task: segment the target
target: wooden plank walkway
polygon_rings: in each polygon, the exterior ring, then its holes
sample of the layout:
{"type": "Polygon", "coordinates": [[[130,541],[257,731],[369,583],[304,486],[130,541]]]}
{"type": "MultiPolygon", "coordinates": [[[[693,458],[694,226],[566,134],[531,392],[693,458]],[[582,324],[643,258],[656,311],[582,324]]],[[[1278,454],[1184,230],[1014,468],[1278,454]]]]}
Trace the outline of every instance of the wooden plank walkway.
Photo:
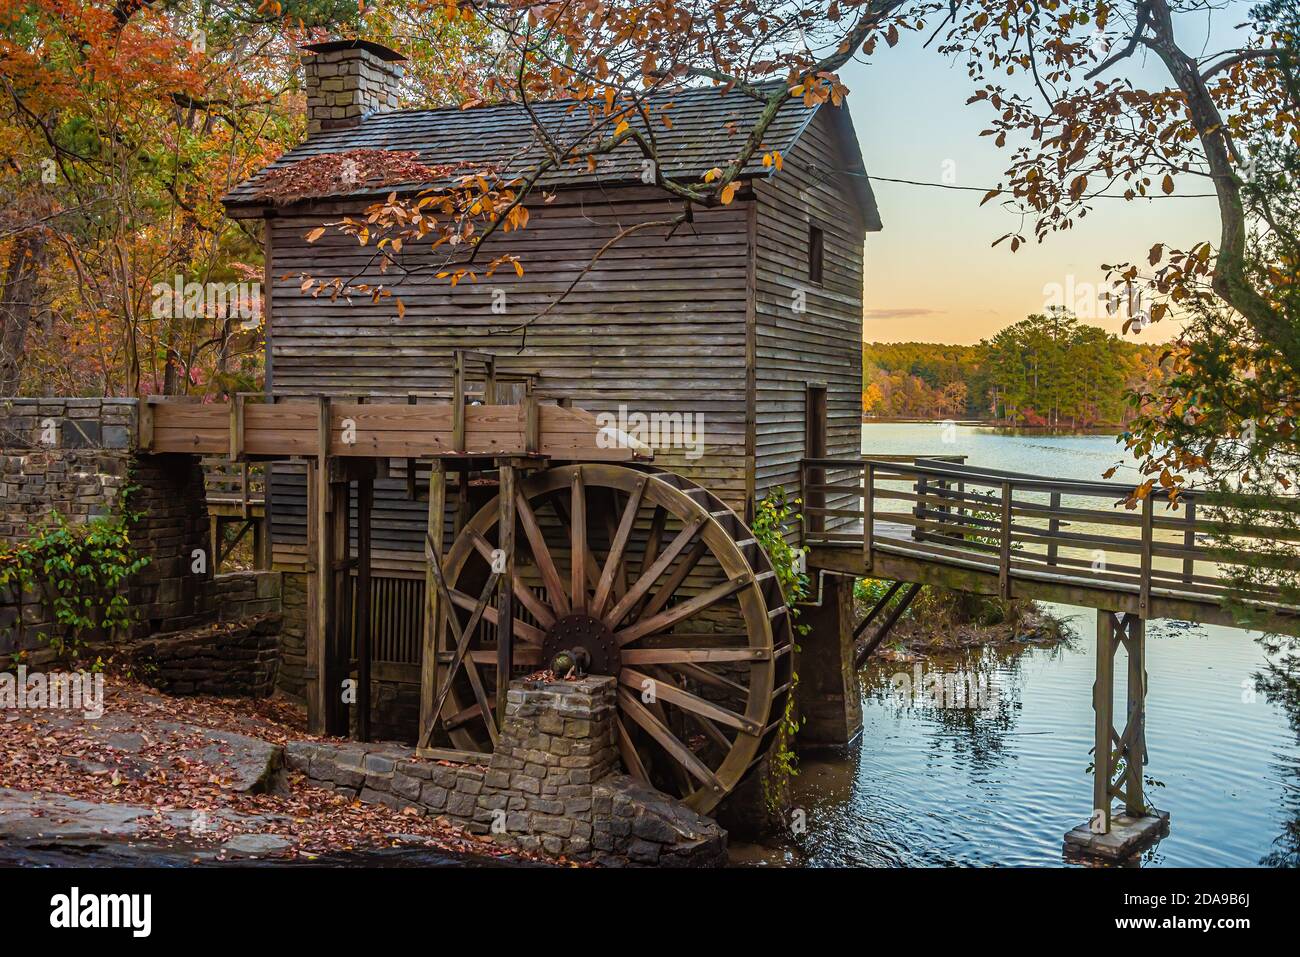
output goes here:
{"type": "Polygon", "coordinates": [[[1285,602],[1276,590],[1243,587],[1233,573],[1247,560],[1252,566],[1289,571],[1298,568],[1290,547],[1300,536],[1281,516],[1300,507],[1287,500],[1259,500],[1228,508],[1195,491],[1184,494],[1176,506],[1159,492],[1131,504],[1132,485],[1065,480],[969,466],[960,461],[897,456],[888,458],[804,459],[805,540],[809,565],[861,576],[938,585],[976,593],[1052,601],[1148,617],[1239,626],[1246,613],[1253,627],[1300,634],[1300,608],[1285,602]]]}

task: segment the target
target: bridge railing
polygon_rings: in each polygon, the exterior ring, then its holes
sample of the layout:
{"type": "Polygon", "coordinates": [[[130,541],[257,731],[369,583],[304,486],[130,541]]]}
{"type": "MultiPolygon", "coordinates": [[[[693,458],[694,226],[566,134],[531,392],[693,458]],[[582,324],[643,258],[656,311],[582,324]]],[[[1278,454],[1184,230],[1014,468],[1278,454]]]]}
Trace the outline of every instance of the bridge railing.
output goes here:
{"type": "Polygon", "coordinates": [[[998,576],[1000,592],[1010,598],[1015,578],[1035,577],[1136,593],[1144,611],[1152,591],[1219,599],[1229,594],[1267,600],[1276,593],[1270,587],[1243,584],[1231,570],[1249,560],[1251,567],[1288,571],[1300,570],[1293,543],[1300,542],[1295,503],[1262,499],[1259,508],[1225,507],[1199,492],[1186,492],[1174,503],[1158,490],[1134,502],[1132,485],[1051,478],[966,465],[959,457],[875,457],[867,458],[805,459],[803,464],[805,544],[862,549],[862,566],[870,572],[877,552],[901,554],[998,576]]]}

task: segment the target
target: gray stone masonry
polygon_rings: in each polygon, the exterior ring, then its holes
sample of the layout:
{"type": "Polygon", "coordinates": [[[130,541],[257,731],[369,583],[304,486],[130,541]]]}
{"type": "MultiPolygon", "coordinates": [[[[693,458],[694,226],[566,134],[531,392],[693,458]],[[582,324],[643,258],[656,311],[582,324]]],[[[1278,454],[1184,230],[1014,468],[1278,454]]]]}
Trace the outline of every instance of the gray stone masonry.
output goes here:
{"type": "Polygon", "coordinates": [[[356,126],[367,115],[396,109],[398,105],[396,88],[403,71],[400,63],[386,60],[363,47],[305,54],[303,58],[304,84],[307,95],[307,113],[309,133],[356,126]]]}
{"type": "Polygon", "coordinates": [[[318,784],[340,790],[365,801],[444,818],[507,845],[558,857],[595,861],[606,865],[715,866],[725,862],[726,834],[714,821],[621,773],[614,736],[615,678],[592,676],[574,681],[513,681],[509,690],[504,728],[488,766],[457,765],[416,758],[412,749],[393,744],[291,742],[285,751],[288,767],[318,784]]]}

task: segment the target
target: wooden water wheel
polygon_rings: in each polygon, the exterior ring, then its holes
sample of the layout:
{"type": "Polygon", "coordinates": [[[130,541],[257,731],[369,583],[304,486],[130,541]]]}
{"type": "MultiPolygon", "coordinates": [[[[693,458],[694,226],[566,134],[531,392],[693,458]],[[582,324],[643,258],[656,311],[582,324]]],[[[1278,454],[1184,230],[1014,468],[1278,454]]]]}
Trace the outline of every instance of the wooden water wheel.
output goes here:
{"type": "MultiPolygon", "coordinates": [[[[583,464],[545,469],[519,484],[515,500],[514,592],[516,608],[513,653],[516,676],[576,660],[586,672],[618,677],[617,743],[627,772],[707,813],[732,790],[772,747],[792,683],[792,625],[771,563],[742,520],[711,493],[683,477],[647,466],[583,464]]],[[[464,526],[442,563],[465,653],[457,659],[451,625],[444,619],[439,637],[441,706],[439,726],[457,749],[490,751],[496,732],[485,719],[497,669],[496,610],[481,601],[502,563],[499,502],[494,498],[464,526]]]]}

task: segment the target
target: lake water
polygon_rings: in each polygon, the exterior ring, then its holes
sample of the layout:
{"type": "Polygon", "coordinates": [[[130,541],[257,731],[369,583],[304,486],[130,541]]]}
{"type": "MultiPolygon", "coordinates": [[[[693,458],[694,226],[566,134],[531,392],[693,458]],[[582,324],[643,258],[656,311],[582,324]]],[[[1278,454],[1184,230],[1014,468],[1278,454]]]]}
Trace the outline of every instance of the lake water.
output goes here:
{"type": "MultiPolygon", "coordinates": [[[[983,711],[900,706],[890,691],[890,676],[911,666],[869,664],[862,674],[865,732],[849,760],[804,758],[796,786],[796,803],[807,811],[807,832],[800,845],[812,865],[1061,865],[1063,832],[1086,820],[1091,810],[1090,760],[1096,611],[1048,605],[1053,612],[1072,619],[1079,637],[1068,645],[1010,653],[979,652],[966,659],[926,662],[937,671],[974,668],[997,688],[997,706],[983,711]]],[[[1147,773],[1165,786],[1147,788],[1150,802],[1171,813],[1171,834],[1142,857],[1142,866],[1300,865],[1300,703],[1254,692],[1256,675],[1267,672],[1268,655],[1252,633],[1237,629],[1156,621],[1148,626],[1147,773]]],[[[966,454],[969,464],[1051,476],[1096,480],[1125,455],[1113,436],[1012,434],[966,425],[947,432],[938,424],[878,424],[863,426],[863,451],[878,454],[966,454]]],[[[1121,468],[1114,480],[1136,479],[1136,470],[1121,468]]]]}

